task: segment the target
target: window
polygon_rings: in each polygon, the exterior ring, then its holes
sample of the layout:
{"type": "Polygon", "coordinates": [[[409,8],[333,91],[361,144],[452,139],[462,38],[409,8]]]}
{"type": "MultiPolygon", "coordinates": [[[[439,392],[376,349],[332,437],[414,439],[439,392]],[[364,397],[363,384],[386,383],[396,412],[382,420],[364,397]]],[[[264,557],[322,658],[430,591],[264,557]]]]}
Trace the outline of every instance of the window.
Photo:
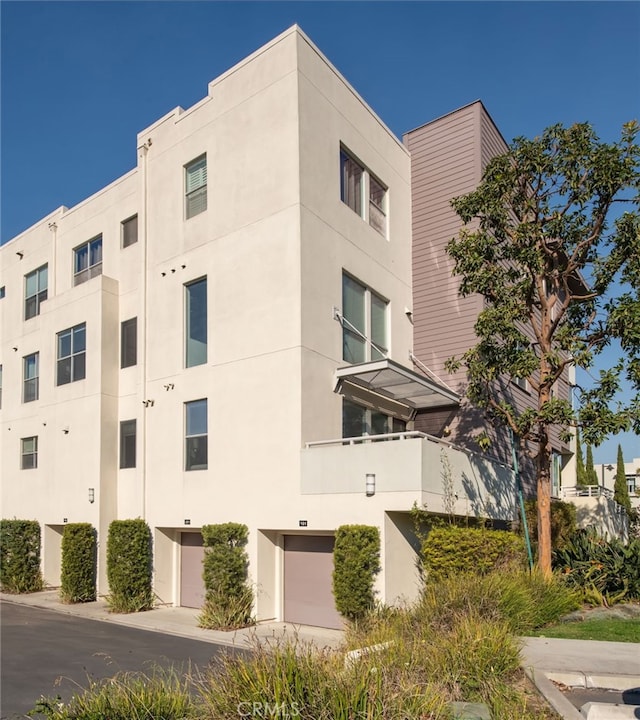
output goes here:
{"type": "Polygon", "coordinates": [[[37,468],[37,460],[38,440],[37,436],[21,438],[21,469],[33,469],[37,468]]]}
{"type": "Polygon", "coordinates": [[[207,209],[207,164],[206,155],[203,155],[185,166],[185,213],[186,219],[193,217],[207,209]]]}
{"type": "Polygon", "coordinates": [[[386,235],[387,229],[386,211],[387,195],[387,189],[381,182],[343,149],[340,152],[340,186],[341,200],[382,235],[386,235]],[[364,198],[368,198],[368,202],[364,202],[364,198]]]}
{"type": "Polygon", "coordinates": [[[136,468],[136,420],[135,420],[122,421],[120,424],[120,469],[136,468]]]}
{"type": "Polygon", "coordinates": [[[85,379],[86,369],[86,325],[84,323],[63,331],[57,334],[57,386],[85,379]]]}
{"type": "Polygon", "coordinates": [[[121,222],[121,240],[123,249],[137,242],[138,240],[138,216],[135,215],[121,222]]]}
{"type": "Polygon", "coordinates": [[[97,236],[74,250],[74,287],[102,274],[102,235],[97,236]]]}
{"type": "Polygon", "coordinates": [[[121,322],[121,368],[124,368],[136,365],[137,361],[137,317],[121,322]]]}
{"type": "Polygon", "coordinates": [[[1,286],[0,289],[0,299],[4,299],[5,295],[5,286],[1,286]]]}
{"type": "Polygon", "coordinates": [[[39,394],[39,353],[37,352],[32,354],[28,355],[23,358],[23,403],[38,400],[39,394]]]}
{"type": "Polygon", "coordinates": [[[557,498],[560,494],[560,489],[562,484],[561,480],[562,462],[562,455],[556,451],[552,451],[551,456],[551,465],[550,469],[551,477],[551,496],[557,498]]]}
{"type": "Polygon", "coordinates": [[[207,279],[203,278],[185,285],[185,367],[191,367],[207,363],[207,279]]]}
{"type": "Polygon", "coordinates": [[[199,400],[185,403],[185,424],[186,428],[185,439],[185,471],[207,469],[208,463],[207,399],[199,400]]]}
{"type": "Polygon", "coordinates": [[[346,274],[343,274],[342,293],[343,360],[352,363],[357,363],[385,358],[388,353],[387,313],[388,303],[375,293],[346,274]]]}
{"type": "Polygon", "coordinates": [[[25,276],[25,308],[24,315],[26,320],[40,314],[40,304],[47,299],[48,287],[48,267],[46,264],[25,276]]]}
{"type": "Polygon", "coordinates": [[[342,438],[357,437],[368,435],[377,435],[402,432],[406,431],[406,422],[383,413],[357,404],[344,398],[343,405],[342,438]]]}

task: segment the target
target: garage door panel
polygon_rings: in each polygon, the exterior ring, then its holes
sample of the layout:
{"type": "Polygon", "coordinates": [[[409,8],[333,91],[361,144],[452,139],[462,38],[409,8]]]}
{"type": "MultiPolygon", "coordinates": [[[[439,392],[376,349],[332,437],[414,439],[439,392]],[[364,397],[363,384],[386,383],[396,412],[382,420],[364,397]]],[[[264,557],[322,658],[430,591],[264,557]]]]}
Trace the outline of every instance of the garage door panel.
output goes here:
{"type": "Polygon", "coordinates": [[[332,588],[333,556],[334,537],[330,536],[294,536],[284,536],[284,620],[292,623],[334,628],[342,628],[343,624],[342,618],[336,609],[332,588]]]}

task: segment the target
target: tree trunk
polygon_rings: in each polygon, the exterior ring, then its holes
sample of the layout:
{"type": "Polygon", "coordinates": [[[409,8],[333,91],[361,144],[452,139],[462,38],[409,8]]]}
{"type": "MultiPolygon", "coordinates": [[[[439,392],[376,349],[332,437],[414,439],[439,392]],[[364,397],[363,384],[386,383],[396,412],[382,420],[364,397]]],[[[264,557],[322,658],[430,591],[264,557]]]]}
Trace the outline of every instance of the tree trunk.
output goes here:
{"type": "Polygon", "coordinates": [[[538,521],[538,567],[545,576],[550,576],[552,572],[551,557],[552,550],[551,543],[551,513],[550,509],[551,499],[551,470],[550,466],[551,456],[547,427],[541,426],[539,432],[539,450],[537,460],[537,499],[538,521]]]}

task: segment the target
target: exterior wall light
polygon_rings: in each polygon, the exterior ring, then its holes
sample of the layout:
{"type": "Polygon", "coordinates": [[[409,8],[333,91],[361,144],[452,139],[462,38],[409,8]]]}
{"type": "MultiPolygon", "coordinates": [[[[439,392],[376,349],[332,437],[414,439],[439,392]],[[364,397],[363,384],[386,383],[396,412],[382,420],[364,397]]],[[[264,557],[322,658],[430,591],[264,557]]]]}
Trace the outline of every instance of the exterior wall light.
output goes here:
{"type": "Polygon", "coordinates": [[[366,482],[365,486],[366,492],[366,496],[369,497],[375,495],[376,485],[376,475],[371,473],[366,473],[366,482]]]}
{"type": "Polygon", "coordinates": [[[92,487],[88,489],[88,498],[90,503],[94,503],[95,499],[95,491],[92,487]]]}

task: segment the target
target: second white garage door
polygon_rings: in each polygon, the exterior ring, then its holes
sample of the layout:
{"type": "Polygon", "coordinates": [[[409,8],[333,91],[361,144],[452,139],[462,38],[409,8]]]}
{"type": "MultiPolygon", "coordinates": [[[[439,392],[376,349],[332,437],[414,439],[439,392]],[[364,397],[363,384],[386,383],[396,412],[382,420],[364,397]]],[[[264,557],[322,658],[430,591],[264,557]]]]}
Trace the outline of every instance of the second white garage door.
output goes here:
{"type": "Polygon", "coordinates": [[[342,618],[336,609],[332,588],[333,556],[334,537],[330,536],[284,535],[284,621],[292,623],[339,629],[343,626],[342,618]]]}

